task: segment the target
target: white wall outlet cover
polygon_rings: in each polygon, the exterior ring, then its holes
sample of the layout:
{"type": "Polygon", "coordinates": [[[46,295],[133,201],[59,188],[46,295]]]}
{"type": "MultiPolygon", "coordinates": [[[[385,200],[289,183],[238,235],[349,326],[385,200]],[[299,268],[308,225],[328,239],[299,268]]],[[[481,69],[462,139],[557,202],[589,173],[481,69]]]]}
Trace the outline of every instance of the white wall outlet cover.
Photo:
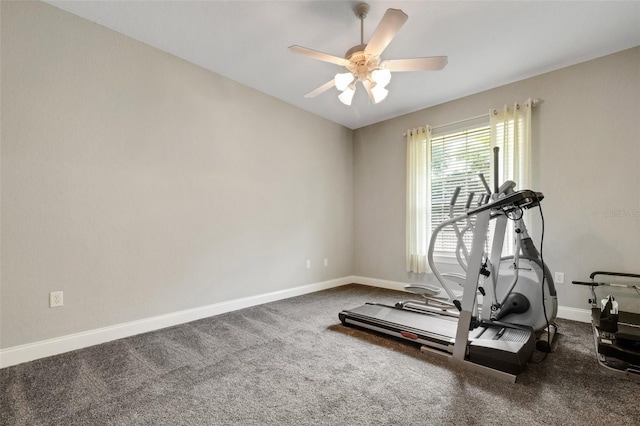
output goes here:
{"type": "Polygon", "coordinates": [[[55,292],[50,292],[49,297],[49,303],[50,307],[58,307],[63,306],[63,291],[53,291],[55,292]]]}

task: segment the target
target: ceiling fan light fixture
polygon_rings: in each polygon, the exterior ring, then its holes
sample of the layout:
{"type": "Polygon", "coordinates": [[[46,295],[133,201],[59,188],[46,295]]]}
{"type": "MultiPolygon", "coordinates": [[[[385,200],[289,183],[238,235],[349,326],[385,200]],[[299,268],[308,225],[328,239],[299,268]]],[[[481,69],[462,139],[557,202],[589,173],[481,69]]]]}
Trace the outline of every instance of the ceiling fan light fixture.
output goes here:
{"type": "Polygon", "coordinates": [[[348,73],[337,73],[334,78],[335,85],[338,90],[341,91],[345,91],[355,78],[351,72],[346,72],[348,73]]]}
{"type": "Polygon", "coordinates": [[[375,83],[375,87],[384,88],[389,84],[391,77],[391,72],[387,69],[376,69],[371,72],[371,78],[375,83]]]}
{"type": "Polygon", "coordinates": [[[338,97],[341,102],[346,105],[349,106],[351,105],[353,97],[355,92],[355,88],[353,85],[349,85],[338,97]]]}
{"type": "Polygon", "coordinates": [[[296,45],[289,46],[289,51],[302,55],[344,67],[350,72],[338,73],[326,83],[305,95],[306,98],[312,98],[335,87],[340,91],[339,99],[346,105],[351,105],[355,90],[355,85],[358,81],[362,83],[370,101],[376,104],[384,100],[387,96],[389,91],[385,88],[390,82],[392,72],[427,71],[442,70],[447,63],[447,56],[411,58],[407,59],[381,60],[381,55],[408,19],[407,15],[402,10],[390,8],[384,14],[377,27],[369,39],[368,43],[364,43],[364,20],[370,10],[367,3],[360,3],[353,9],[356,15],[360,20],[360,44],[352,47],[346,53],[344,58],[296,45]]]}
{"type": "Polygon", "coordinates": [[[376,104],[384,100],[387,96],[389,92],[388,90],[383,87],[379,85],[375,85],[371,90],[371,94],[373,95],[374,103],[376,104]]]}

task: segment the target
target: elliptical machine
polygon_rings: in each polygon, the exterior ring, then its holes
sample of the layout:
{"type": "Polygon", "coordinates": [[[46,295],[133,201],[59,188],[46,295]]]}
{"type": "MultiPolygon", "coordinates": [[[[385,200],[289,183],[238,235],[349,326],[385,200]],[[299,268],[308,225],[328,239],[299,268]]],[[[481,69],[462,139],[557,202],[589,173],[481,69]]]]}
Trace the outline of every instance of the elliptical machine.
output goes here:
{"type": "MultiPolygon", "coordinates": [[[[524,210],[534,206],[513,206],[502,210],[496,209],[491,218],[496,224],[493,233],[493,246],[489,256],[485,245],[481,257],[480,283],[477,296],[482,301],[474,304],[472,317],[476,320],[500,321],[530,327],[536,335],[536,349],[548,353],[558,328],[554,322],[558,310],[557,295],[552,276],[529,234],[524,219],[524,210]],[[506,231],[506,223],[513,222],[514,254],[501,257],[506,231]]],[[[452,284],[464,286],[468,269],[469,255],[472,250],[464,239],[466,235],[476,233],[475,220],[469,217],[468,213],[477,200],[477,207],[505,198],[515,193],[516,182],[508,181],[498,187],[496,182],[493,194],[481,173],[479,177],[487,192],[482,194],[469,193],[465,205],[465,215],[454,216],[454,210],[461,188],[456,186],[449,205],[449,219],[436,227],[431,238],[428,251],[428,261],[434,275],[447,295],[449,300],[443,300],[439,287],[422,284],[410,284],[405,286],[405,290],[423,296],[423,302],[406,301],[395,304],[400,308],[439,310],[448,315],[452,314],[451,307],[456,306],[460,310],[459,293],[451,288],[452,284]],[[438,237],[446,227],[451,227],[456,237],[456,261],[465,274],[441,273],[434,259],[435,244],[438,237]]],[[[544,196],[537,192],[533,201],[537,207],[544,196]]],[[[494,164],[497,164],[498,150],[497,146],[494,150],[494,164]]],[[[498,182],[496,169],[494,181],[498,182]]]]}
{"type": "Polygon", "coordinates": [[[515,237],[515,250],[513,255],[501,258],[498,270],[491,281],[494,289],[492,299],[484,302],[483,309],[489,308],[491,312],[491,320],[496,321],[501,321],[528,326],[533,329],[537,337],[537,349],[544,352],[549,352],[558,327],[554,322],[558,311],[557,295],[553,278],[546,264],[544,264],[540,255],[528,233],[521,211],[515,213],[516,217],[512,218],[515,237]]]}
{"type": "MultiPolygon", "coordinates": [[[[367,329],[422,344],[421,351],[440,355],[469,368],[489,374],[497,378],[513,382],[518,374],[524,370],[536,347],[549,351],[556,327],[551,327],[557,311],[557,299],[550,275],[528,234],[522,218],[524,211],[538,206],[544,197],[542,193],[526,190],[514,191],[514,182],[507,182],[492,193],[484,178],[480,176],[488,193],[480,195],[477,205],[473,205],[474,195],[468,195],[465,213],[455,216],[453,212],[460,190],[456,190],[450,202],[450,218],[437,226],[433,233],[428,252],[428,260],[434,275],[449,298],[445,299],[437,297],[441,289],[431,285],[413,284],[405,288],[423,296],[423,301],[400,302],[394,306],[372,303],[340,312],[339,317],[343,324],[367,329]],[[452,226],[457,236],[457,257],[464,274],[444,274],[439,271],[434,260],[435,240],[446,226],[452,226]],[[501,256],[508,221],[515,223],[517,249],[513,256],[501,256]],[[535,343],[546,328],[548,332],[543,345],[535,343]],[[451,284],[459,284],[463,293],[453,291],[451,284]],[[466,244],[464,236],[468,233],[472,237],[470,245],[466,244]],[[494,223],[491,239],[489,232],[489,223],[494,223]]],[[[497,165],[497,149],[493,150],[497,165]]]]}

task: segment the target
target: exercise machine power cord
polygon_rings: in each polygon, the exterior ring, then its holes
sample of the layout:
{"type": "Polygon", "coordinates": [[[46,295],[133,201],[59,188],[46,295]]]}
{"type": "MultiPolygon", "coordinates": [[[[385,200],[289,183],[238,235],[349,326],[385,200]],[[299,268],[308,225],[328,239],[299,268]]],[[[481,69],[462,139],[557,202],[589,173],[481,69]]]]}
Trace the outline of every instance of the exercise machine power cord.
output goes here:
{"type": "MultiPolygon", "coordinates": [[[[549,351],[551,350],[551,333],[548,331],[551,325],[549,321],[544,300],[545,292],[544,292],[546,277],[546,270],[543,255],[543,248],[545,229],[545,220],[540,201],[536,193],[535,197],[537,205],[540,213],[541,221],[541,231],[540,248],[539,252],[540,256],[540,260],[543,266],[542,269],[542,287],[541,285],[542,301],[543,311],[547,328],[547,340],[549,347],[549,351]]],[[[532,363],[540,363],[544,361],[548,355],[549,352],[545,352],[543,356],[540,360],[532,361],[532,363]]],[[[557,333],[557,324],[552,324],[555,328],[557,333]]]]}

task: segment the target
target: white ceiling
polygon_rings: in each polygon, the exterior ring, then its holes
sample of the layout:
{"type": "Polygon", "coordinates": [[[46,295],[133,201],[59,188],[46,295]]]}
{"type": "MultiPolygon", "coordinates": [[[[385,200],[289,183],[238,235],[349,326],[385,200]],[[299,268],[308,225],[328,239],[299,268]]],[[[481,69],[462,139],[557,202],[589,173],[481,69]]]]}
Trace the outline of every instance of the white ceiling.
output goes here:
{"type": "Polygon", "coordinates": [[[447,55],[450,61],[444,70],[432,72],[394,73],[388,88],[390,92],[386,100],[376,105],[371,104],[360,85],[350,108],[338,101],[336,88],[311,99],[303,98],[305,94],[326,82],[345,68],[291,53],[286,47],[295,44],[339,56],[360,42],[360,22],[352,10],[359,1],[68,1],[48,0],[51,4],[201,66],[238,82],[352,129],[360,127],[543,73],[640,45],[640,1],[615,2],[609,1],[369,1],[371,8],[365,22],[364,39],[366,43],[388,7],[402,9],[410,18],[382,55],[382,60],[447,55]]]}

